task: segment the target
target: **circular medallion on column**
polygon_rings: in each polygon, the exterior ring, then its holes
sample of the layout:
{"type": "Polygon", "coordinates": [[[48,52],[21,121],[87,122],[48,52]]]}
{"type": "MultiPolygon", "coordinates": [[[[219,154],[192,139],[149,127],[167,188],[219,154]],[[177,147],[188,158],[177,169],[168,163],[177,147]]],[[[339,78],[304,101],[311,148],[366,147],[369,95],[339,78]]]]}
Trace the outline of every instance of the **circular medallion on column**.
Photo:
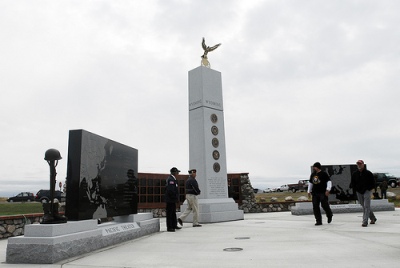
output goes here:
{"type": "Polygon", "coordinates": [[[214,148],[218,148],[219,144],[219,140],[217,138],[213,138],[212,140],[212,144],[214,148]]]}
{"type": "Polygon", "coordinates": [[[218,120],[218,118],[216,114],[211,114],[210,118],[213,123],[216,123],[218,120]]]}
{"type": "Polygon", "coordinates": [[[213,164],[213,168],[216,173],[218,173],[220,170],[220,164],[216,162],[216,163],[213,164]]]}
{"type": "Polygon", "coordinates": [[[217,134],[218,136],[218,127],[214,126],[212,126],[211,130],[212,134],[216,136],[217,134]]]}
{"type": "Polygon", "coordinates": [[[213,153],[213,157],[216,161],[217,160],[220,158],[220,153],[216,150],[214,150],[213,153]]]}

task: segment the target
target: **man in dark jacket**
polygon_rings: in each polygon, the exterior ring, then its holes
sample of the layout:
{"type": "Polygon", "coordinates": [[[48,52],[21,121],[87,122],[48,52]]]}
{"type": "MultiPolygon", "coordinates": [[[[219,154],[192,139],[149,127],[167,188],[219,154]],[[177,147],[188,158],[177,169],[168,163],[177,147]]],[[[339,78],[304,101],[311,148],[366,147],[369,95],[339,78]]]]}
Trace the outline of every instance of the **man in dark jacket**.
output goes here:
{"type": "Polygon", "coordinates": [[[322,225],[322,218],[320,208],[320,204],[325,211],[327,218],[327,222],[331,223],[333,215],[329,205],[328,198],[332,186],[329,175],[325,172],[321,170],[321,164],[317,161],[313,166],[313,171],[310,177],[308,189],[308,194],[309,198],[312,195],[313,210],[316,221],[315,225],[322,225]]]}
{"type": "Polygon", "coordinates": [[[179,201],[179,195],[178,182],[175,176],[179,175],[180,169],[179,171],[176,167],[172,167],[170,171],[171,175],[167,178],[166,183],[165,199],[166,203],[166,219],[167,231],[170,232],[175,232],[175,229],[180,229],[182,228],[177,226],[176,207],[176,203],[180,202],[179,201]]]}
{"type": "Polygon", "coordinates": [[[368,224],[368,218],[371,218],[370,224],[375,224],[376,220],[377,220],[375,216],[370,207],[372,190],[375,188],[375,180],[371,172],[365,168],[364,160],[359,160],[356,162],[358,170],[353,173],[351,179],[351,183],[350,187],[354,189],[356,192],[359,202],[363,208],[363,219],[362,226],[367,228],[368,224]]]}
{"type": "Polygon", "coordinates": [[[379,186],[381,191],[381,195],[382,199],[387,199],[387,194],[388,184],[386,180],[384,180],[379,186]]]}
{"type": "Polygon", "coordinates": [[[197,194],[198,196],[201,192],[198,186],[198,184],[196,180],[196,173],[197,173],[196,169],[192,169],[188,171],[189,173],[189,177],[186,182],[185,186],[186,194],[187,207],[186,209],[178,219],[179,224],[183,227],[183,221],[192,211],[193,213],[193,227],[199,227],[203,226],[199,224],[198,220],[199,214],[198,201],[197,194]]]}

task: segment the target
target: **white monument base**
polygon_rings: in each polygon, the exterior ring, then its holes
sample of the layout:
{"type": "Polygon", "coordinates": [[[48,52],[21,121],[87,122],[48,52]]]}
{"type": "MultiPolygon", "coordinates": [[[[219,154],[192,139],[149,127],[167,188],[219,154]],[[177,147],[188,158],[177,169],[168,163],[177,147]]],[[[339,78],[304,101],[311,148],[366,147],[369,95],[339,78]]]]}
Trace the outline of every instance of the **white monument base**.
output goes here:
{"type": "MultiPolygon", "coordinates": [[[[231,198],[226,198],[222,199],[199,199],[199,223],[211,223],[231,221],[240,220],[244,220],[244,215],[243,210],[238,210],[238,204],[231,198]]],[[[178,216],[186,210],[187,206],[187,200],[180,207],[181,212],[178,215],[178,216]]],[[[184,222],[193,222],[193,215],[191,212],[184,222]]]]}

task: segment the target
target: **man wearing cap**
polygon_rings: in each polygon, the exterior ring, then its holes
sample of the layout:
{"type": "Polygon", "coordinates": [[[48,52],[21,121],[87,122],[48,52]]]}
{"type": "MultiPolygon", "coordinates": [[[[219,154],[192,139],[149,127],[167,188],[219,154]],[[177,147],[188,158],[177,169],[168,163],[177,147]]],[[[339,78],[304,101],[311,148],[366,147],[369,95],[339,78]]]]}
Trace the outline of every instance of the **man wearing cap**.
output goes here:
{"type": "Polygon", "coordinates": [[[327,218],[327,222],[331,223],[333,215],[329,205],[328,198],[332,186],[329,175],[325,172],[321,170],[321,164],[317,161],[313,166],[313,171],[310,177],[308,188],[308,194],[309,198],[312,195],[313,210],[316,221],[315,225],[322,225],[322,218],[320,208],[320,204],[325,211],[327,218]]]}
{"type": "Polygon", "coordinates": [[[183,227],[183,221],[192,211],[193,213],[193,227],[199,227],[203,226],[198,223],[199,210],[198,205],[198,201],[197,194],[198,196],[201,192],[198,186],[198,184],[195,178],[196,178],[196,169],[192,169],[188,171],[189,175],[189,177],[186,182],[185,186],[187,203],[188,205],[186,209],[178,219],[179,224],[183,227]]]}
{"type": "Polygon", "coordinates": [[[377,220],[375,216],[370,207],[372,190],[375,188],[375,180],[371,172],[365,168],[364,160],[359,160],[356,162],[358,170],[353,173],[351,177],[351,183],[350,188],[353,188],[356,192],[359,202],[363,208],[363,218],[362,227],[368,227],[368,218],[370,218],[370,224],[375,224],[376,220],[377,220]]]}
{"type": "Polygon", "coordinates": [[[177,226],[176,207],[176,203],[180,202],[179,201],[179,195],[178,182],[175,176],[179,175],[180,169],[179,171],[176,167],[172,167],[170,171],[171,174],[169,176],[166,181],[165,202],[166,200],[166,219],[167,231],[170,232],[175,232],[175,229],[181,229],[181,227],[177,226]]]}

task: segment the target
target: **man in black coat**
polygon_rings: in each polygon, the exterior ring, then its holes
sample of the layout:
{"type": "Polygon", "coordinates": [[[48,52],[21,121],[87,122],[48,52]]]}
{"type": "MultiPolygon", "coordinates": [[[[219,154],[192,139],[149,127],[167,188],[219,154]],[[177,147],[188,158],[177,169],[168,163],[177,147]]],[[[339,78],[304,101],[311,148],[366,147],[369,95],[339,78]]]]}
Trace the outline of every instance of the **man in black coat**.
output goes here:
{"type": "Polygon", "coordinates": [[[325,172],[321,170],[321,164],[317,161],[313,166],[313,172],[310,176],[309,184],[308,189],[308,194],[309,198],[312,195],[313,210],[316,221],[315,225],[322,225],[322,218],[320,208],[320,204],[325,211],[327,218],[327,222],[331,223],[333,215],[329,205],[328,198],[332,185],[329,175],[325,172]]]}
{"type": "Polygon", "coordinates": [[[178,182],[175,176],[179,175],[180,169],[179,171],[176,167],[172,167],[170,171],[171,174],[169,176],[166,181],[165,202],[166,200],[166,219],[167,231],[170,232],[175,232],[176,229],[180,229],[182,228],[177,226],[176,207],[176,203],[180,202],[179,201],[179,193],[178,182]]]}
{"type": "Polygon", "coordinates": [[[376,220],[377,220],[375,216],[370,207],[372,190],[375,188],[375,180],[371,172],[365,168],[364,160],[359,160],[356,162],[358,170],[353,173],[351,179],[351,183],[350,187],[354,189],[356,192],[359,202],[363,208],[363,218],[362,227],[368,227],[368,218],[370,218],[370,224],[375,224],[376,220]]]}

